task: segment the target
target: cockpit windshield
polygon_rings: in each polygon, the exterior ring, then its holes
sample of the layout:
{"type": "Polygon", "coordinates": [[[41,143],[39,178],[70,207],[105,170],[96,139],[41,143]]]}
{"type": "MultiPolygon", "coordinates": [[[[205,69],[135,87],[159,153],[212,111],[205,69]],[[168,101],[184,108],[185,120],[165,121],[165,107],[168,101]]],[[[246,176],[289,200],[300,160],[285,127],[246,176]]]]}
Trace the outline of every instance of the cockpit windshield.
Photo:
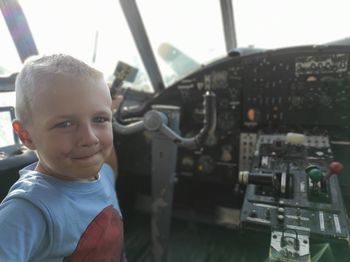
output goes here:
{"type": "Polygon", "coordinates": [[[66,53],[74,56],[88,63],[92,64],[103,72],[107,81],[112,81],[114,71],[119,60],[138,69],[138,73],[136,78],[132,84],[133,88],[141,91],[152,92],[152,88],[149,81],[127,25],[118,0],[108,0],[104,1],[92,0],[88,1],[80,0],[75,1],[63,0],[55,0],[51,1],[39,0],[35,1],[19,0],[20,4],[26,17],[35,42],[38,50],[39,54],[62,53],[66,53]]]}
{"type": "Polygon", "coordinates": [[[266,0],[262,1],[256,0],[232,0],[234,11],[238,46],[241,47],[253,46],[253,47],[270,49],[295,46],[308,45],[319,45],[328,43],[349,37],[349,26],[350,18],[347,11],[350,6],[349,0],[336,0],[332,1],[324,0],[310,0],[306,1],[300,0],[288,0],[284,1],[274,0],[266,0]]]}
{"type": "MultiPolygon", "coordinates": [[[[169,85],[202,66],[227,54],[224,37],[222,13],[220,5],[220,1],[212,0],[203,1],[199,0],[190,1],[182,0],[177,1],[167,0],[137,1],[155,56],[162,74],[165,86],[169,85]]],[[[294,46],[327,44],[337,40],[341,40],[349,36],[348,24],[350,23],[350,18],[346,13],[350,5],[348,1],[342,0],[331,1],[321,0],[312,0],[308,1],[298,0],[281,1],[277,0],[232,0],[234,22],[232,30],[236,32],[237,47],[272,49],[294,46]]]]}
{"type": "Polygon", "coordinates": [[[169,0],[161,0],[147,1],[139,0],[137,2],[155,55],[162,74],[164,82],[166,87],[189,73],[201,67],[201,65],[207,63],[213,59],[224,56],[226,53],[220,6],[220,1],[212,0],[203,1],[199,0],[190,1],[184,0],[175,1],[169,0]]]}
{"type": "Polygon", "coordinates": [[[15,46],[8,31],[6,24],[3,17],[0,14],[0,36],[1,42],[0,55],[1,59],[0,64],[0,77],[3,76],[7,76],[13,73],[18,71],[21,65],[21,62],[16,50],[15,46]]]}
{"type": "MultiPolygon", "coordinates": [[[[229,50],[225,42],[224,21],[225,11],[222,7],[223,3],[229,3],[233,10],[232,14],[233,22],[229,26],[234,35],[236,47],[271,49],[294,46],[327,44],[338,40],[345,45],[349,34],[348,26],[350,18],[347,13],[350,3],[346,0],[288,0],[284,1],[274,0],[227,0],[223,1],[213,0],[174,0],[135,0],[138,8],[165,86],[169,86],[183,77],[216,59],[226,56],[229,50]]],[[[111,80],[118,61],[124,62],[138,69],[137,77],[130,87],[151,93],[153,88],[127,23],[119,0],[106,0],[102,2],[97,0],[86,1],[80,0],[72,1],[66,0],[38,1],[19,0],[25,14],[40,54],[59,52],[71,54],[89,63],[93,63],[104,72],[107,80],[111,80]]],[[[4,52],[0,66],[1,73],[17,71],[20,63],[13,44],[6,29],[5,23],[1,20],[0,31],[2,47],[0,52],[4,52]]]]}

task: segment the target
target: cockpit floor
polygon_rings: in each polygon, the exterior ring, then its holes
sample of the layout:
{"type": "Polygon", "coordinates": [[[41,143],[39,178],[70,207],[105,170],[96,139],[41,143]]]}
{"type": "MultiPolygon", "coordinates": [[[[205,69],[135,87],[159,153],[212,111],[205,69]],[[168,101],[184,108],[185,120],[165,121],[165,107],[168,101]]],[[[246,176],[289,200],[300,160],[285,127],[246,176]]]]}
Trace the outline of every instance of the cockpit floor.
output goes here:
{"type": "MultiPolygon", "coordinates": [[[[269,236],[253,232],[243,232],[218,226],[192,222],[177,219],[173,219],[172,224],[168,260],[167,262],[264,262],[268,262],[270,238],[269,236]]],[[[150,215],[135,210],[132,214],[128,214],[125,218],[125,235],[126,251],[128,262],[152,262],[152,257],[150,229],[150,215]]],[[[323,243],[316,243],[310,245],[312,262],[328,262],[349,261],[350,257],[350,253],[346,251],[336,249],[326,242],[323,243]]]]}

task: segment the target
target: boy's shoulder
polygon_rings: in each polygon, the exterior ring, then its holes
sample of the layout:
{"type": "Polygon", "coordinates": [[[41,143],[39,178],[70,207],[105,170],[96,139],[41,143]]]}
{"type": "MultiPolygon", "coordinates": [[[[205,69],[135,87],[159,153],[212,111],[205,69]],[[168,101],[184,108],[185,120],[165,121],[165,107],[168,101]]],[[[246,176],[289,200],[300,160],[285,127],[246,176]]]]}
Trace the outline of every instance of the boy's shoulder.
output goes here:
{"type": "Polygon", "coordinates": [[[88,183],[73,181],[71,182],[63,181],[54,177],[48,176],[35,171],[36,163],[34,163],[19,171],[20,178],[18,179],[10,189],[8,194],[4,200],[6,201],[12,198],[23,198],[37,204],[44,204],[53,202],[62,201],[62,197],[68,197],[72,194],[81,193],[81,194],[88,193],[109,185],[113,185],[114,181],[114,177],[112,168],[106,164],[103,165],[99,173],[99,179],[94,183],[88,183]]]}
{"type": "Polygon", "coordinates": [[[103,165],[99,173],[99,177],[96,181],[88,182],[75,181],[69,182],[60,180],[56,178],[39,173],[35,170],[36,162],[21,170],[19,179],[11,188],[8,194],[5,198],[2,203],[11,202],[15,203],[19,199],[25,200],[29,205],[38,208],[48,220],[64,220],[64,216],[69,213],[79,211],[81,214],[90,213],[91,216],[95,216],[98,211],[108,205],[113,205],[119,212],[119,207],[115,192],[115,188],[112,182],[114,178],[112,169],[107,165],[103,165]]]}
{"type": "MultiPolygon", "coordinates": [[[[71,190],[77,191],[79,190],[83,191],[87,188],[91,189],[92,188],[98,186],[93,184],[87,185],[82,186],[82,184],[75,182],[71,182],[63,181],[54,177],[48,176],[40,173],[34,170],[37,164],[38,163],[34,163],[27,166],[19,171],[19,178],[13,185],[10,189],[8,194],[5,199],[14,197],[35,198],[46,200],[51,197],[53,197],[58,194],[59,196],[64,192],[68,192],[71,190]]],[[[102,183],[106,183],[113,182],[114,177],[112,168],[108,165],[104,164],[99,172],[102,183]]]]}
{"type": "Polygon", "coordinates": [[[6,198],[10,198],[15,196],[18,197],[34,197],[43,193],[50,191],[52,196],[52,193],[56,191],[53,183],[43,175],[35,171],[36,163],[33,163],[19,171],[19,178],[13,185],[10,189],[8,194],[6,198]]]}
{"type": "MultiPolygon", "coordinates": [[[[36,220],[32,223],[38,224],[40,218],[41,224],[45,225],[45,235],[49,248],[45,246],[45,250],[53,251],[57,257],[72,253],[78,242],[71,243],[73,238],[79,240],[92,222],[98,217],[106,218],[106,215],[114,214],[121,218],[121,214],[114,187],[110,182],[114,179],[113,170],[107,165],[103,165],[99,173],[99,177],[96,181],[88,182],[75,181],[69,182],[64,182],[53,177],[47,176],[35,171],[36,162],[20,171],[20,178],[13,186],[4,201],[0,206],[0,221],[1,219],[1,208],[11,207],[11,212],[14,221],[29,221],[36,220]],[[17,219],[18,214],[26,214],[17,219]],[[62,243],[66,244],[62,250],[62,243]],[[21,212],[16,211],[20,207],[21,212]],[[31,216],[32,212],[37,216],[31,216]],[[56,255],[56,251],[61,253],[56,255]]],[[[9,219],[6,212],[2,212],[3,216],[9,219]]],[[[98,223],[104,225],[108,225],[111,223],[98,223]]],[[[111,218],[107,215],[107,219],[111,218]]]]}

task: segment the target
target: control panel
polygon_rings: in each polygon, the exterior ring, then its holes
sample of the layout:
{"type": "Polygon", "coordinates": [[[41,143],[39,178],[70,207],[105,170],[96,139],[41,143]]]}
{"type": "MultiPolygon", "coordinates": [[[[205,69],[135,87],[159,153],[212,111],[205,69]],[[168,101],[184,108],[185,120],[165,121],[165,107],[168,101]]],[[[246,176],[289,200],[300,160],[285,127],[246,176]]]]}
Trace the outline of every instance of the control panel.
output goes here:
{"type": "MultiPolygon", "coordinates": [[[[350,46],[305,46],[301,47],[263,51],[247,55],[221,58],[203,67],[182,79],[155,96],[148,105],[157,104],[178,106],[181,110],[180,119],[180,133],[182,137],[191,137],[201,130],[204,116],[202,99],[203,94],[209,90],[216,95],[217,121],[215,131],[209,133],[204,142],[195,149],[179,148],[177,156],[176,175],[176,182],[173,207],[186,217],[202,221],[204,217],[208,217],[208,221],[216,223],[218,210],[234,214],[241,210],[241,223],[244,228],[257,229],[271,233],[273,227],[274,236],[273,241],[290,240],[292,235],[301,242],[306,238],[329,238],[347,242],[349,237],[346,213],[338,181],[339,167],[334,158],[332,144],[348,146],[350,130],[350,73],[349,65],[350,46]],[[239,183],[247,184],[242,187],[239,183]]],[[[120,163],[128,163],[123,166],[123,172],[136,174],[138,179],[133,179],[144,196],[150,192],[149,179],[151,172],[150,162],[150,139],[148,133],[121,140],[120,148],[125,149],[126,154],[120,154],[120,163]]],[[[295,252],[291,248],[287,252],[295,252]]],[[[237,226],[236,222],[230,226],[237,226]]]]}
{"type": "Polygon", "coordinates": [[[228,69],[226,65],[219,66],[214,70],[207,70],[192,78],[188,78],[180,82],[177,87],[181,95],[183,105],[181,127],[183,135],[189,137],[200,130],[203,119],[203,106],[200,98],[203,92],[207,90],[211,90],[216,94],[217,100],[217,119],[216,130],[208,135],[206,140],[203,145],[195,150],[180,149],[178,160],[178,172],[179,176],[184,176],[193,178],[204,181],[219,181],[234,180],[238,169],[238,156],[237,151],[239,147],[238,140],[240,132],[239,125],[241,118],[241,85],[242,69],[239,64],[232,63],[228,69]]]}
{"type": "MultiPolygon", "coordinates": [[[[271,232],[271,245],[277,241],[285,241],[281,234],[292,234],[295,242],[299,237],[307,242],[316,239],[330,239],[347,244],[349,239],[349,232],[348,219],[340,190],[338,176],[343,170],[342,164],[334,160],[334,158],[328,135],[307,135],[294,133],[282,134],[266,134],[258,133],[253,157],[250,170],[240,171],[239,182],[247,185],[245,196],[241,213],[241,224],[243,228],[271,232]]],[[[281,256],[281,252],[287,252],[286,256],[290,255],[287,251],[287,241],[282,249],[275,251],[277,257],[281,256]]],[[[283,243],[279,243],[279,247],[283,247],[283,243]]]]}
{"type": "Polygon", "coordinates": [[[278,53],[274,55],[261,55],[244,61],[244,68],[243,113],[243,121],[246,126],[252,125],[263,126],[297,125],[310,126],[318,125],[325,126],[335,126],[344,125],[349,126],[350,120],[350,108],[348,102],[350,98],[350,81],[348,73],[348,53],[339,51],[335,53],[323,50],[318,52],[302,52],[299,54],[291,55],[287,53],[278,53]],[[333,112],[332,117],[329,116],[329,111],[333,112]]]}

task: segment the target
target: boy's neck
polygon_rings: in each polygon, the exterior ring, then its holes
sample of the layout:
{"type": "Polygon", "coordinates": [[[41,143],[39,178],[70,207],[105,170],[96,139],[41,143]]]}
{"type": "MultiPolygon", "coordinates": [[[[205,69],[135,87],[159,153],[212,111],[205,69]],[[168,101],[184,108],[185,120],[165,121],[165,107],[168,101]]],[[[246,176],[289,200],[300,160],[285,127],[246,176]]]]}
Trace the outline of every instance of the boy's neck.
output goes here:
{"type": "Polygon", "coordinates": [[[97,180],[97,176],[96,175],[92,177],[91,178],[79,180],[80,181],[93,181],[97,180]]]}
{"type": "Polygon", "coordinates": [[[34,170],[46,175],[54,177],[61,180],[68,181],[66,182],[72,181],[76,181],[87,182],[96,181],[98,179],[98,175],[94,175],[93,177],[81,179],[70,179],[69,177],[54,175],[50,174],[50,172],[46,172],[48,171],[41,165],[40,166],[40,162],[38,162],[34,170]]]}

